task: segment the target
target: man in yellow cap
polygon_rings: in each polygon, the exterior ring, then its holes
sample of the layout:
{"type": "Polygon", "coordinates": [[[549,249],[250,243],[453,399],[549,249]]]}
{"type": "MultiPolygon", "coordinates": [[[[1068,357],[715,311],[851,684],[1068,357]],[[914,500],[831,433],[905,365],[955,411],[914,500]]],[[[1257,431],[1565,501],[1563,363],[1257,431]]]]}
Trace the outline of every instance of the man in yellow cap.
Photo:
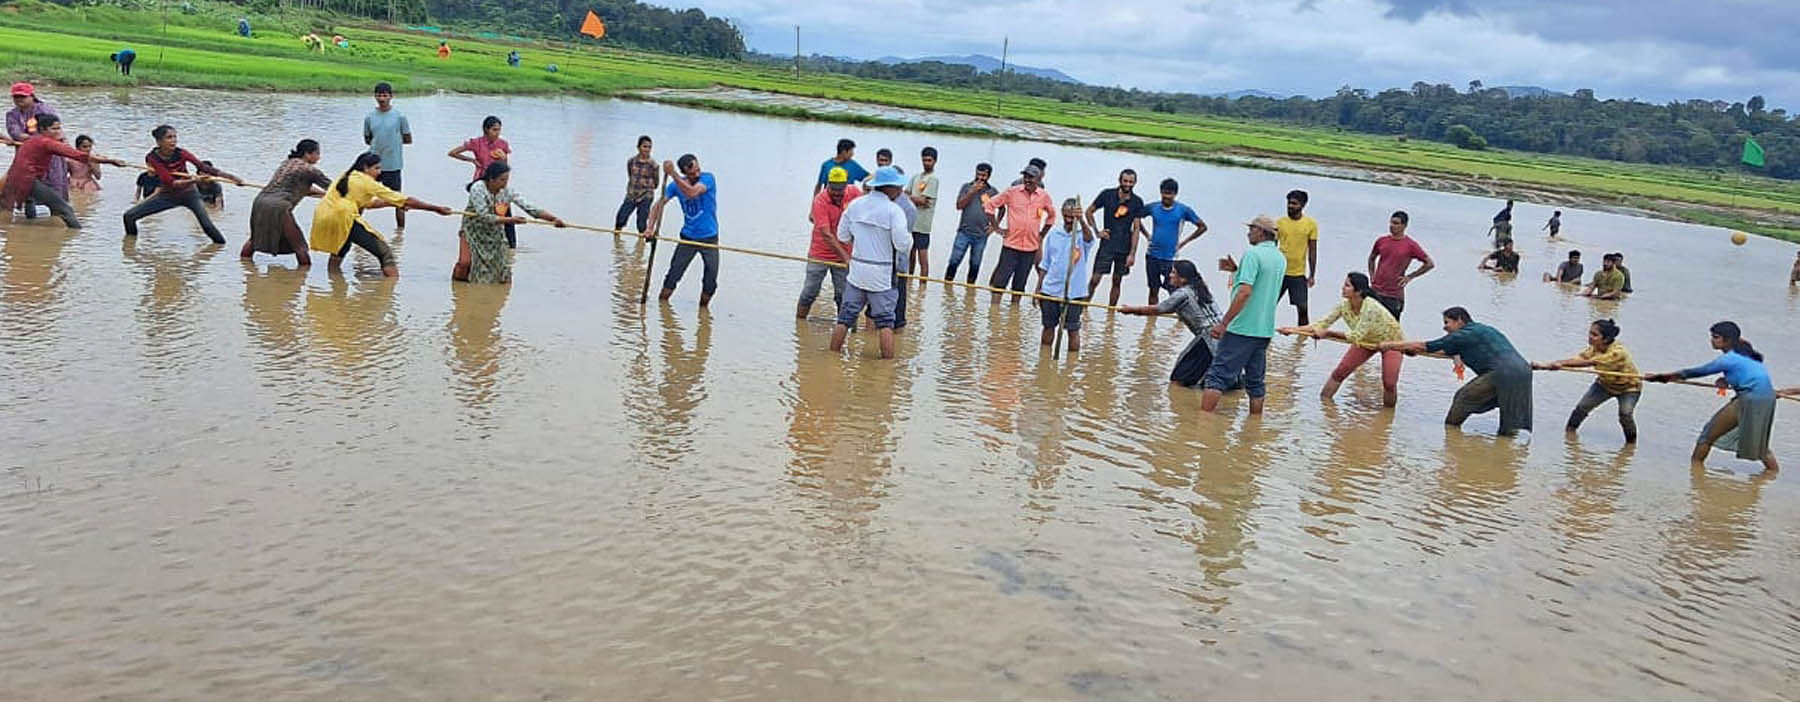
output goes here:
{"type": "Polygon", "coordinates": [[[841,306],[847,284],[847,269],[830,263],[846,263],[849,259],[848,253],[838,239],[837,231],[844,209],[862,193],[860,189],[849,184],[848,169],[837,167],[828,172],[826,187],[818,191],[813,198],[811,208],[812,231],[805,280],[797,305],[796,318],[807,317],[821,290],[825,275],[831,275],[835,310],[841,306]]]}

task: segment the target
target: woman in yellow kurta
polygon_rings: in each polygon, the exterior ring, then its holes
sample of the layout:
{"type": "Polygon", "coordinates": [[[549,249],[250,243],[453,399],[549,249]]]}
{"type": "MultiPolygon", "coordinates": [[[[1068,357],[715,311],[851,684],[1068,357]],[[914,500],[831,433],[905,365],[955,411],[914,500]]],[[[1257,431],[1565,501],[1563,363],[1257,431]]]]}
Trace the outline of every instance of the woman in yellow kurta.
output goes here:
{"type": "Polygon", "coordinates": [[[397,276],[397,267],[391,247],[360,215],[363,211],[372,207],[390,206],[433,211],[441,215],[451,214],[451,208],[427,203],[388,188],[376,180],[380,170],[380,156],[367,151],[356,159],[352,167],[331,186],[314,212],[310,246],[314,250],[330,254],[329,266],[337,269],[353,243],[377,257],[385,276],[397,276]]]}
{"type": "Polygon", "coordinates": [[[1381,355],[1384,406],[1393,407],[1397,402],[1397,383],[1404,355],[1397,351],[1381,351],[1376,347],[1384,342],[1405,340],[1402,329],[1393,315],[1381,304],[1368,304],[1375,298],[1367,276],[1354,272],[1348,274],[1342,288],[1343,301],[1326,316],[1307,326],[1280,328],[1281,333],[1331,338],[1348,341],[1351,345],[1321,391],[1321,398],[1330,399],[1354,370],[1374,356],[1381,355]],[[1340,318],[1349,326],[1348,332],[1336,332],[1329,329],[1340,318]]]}

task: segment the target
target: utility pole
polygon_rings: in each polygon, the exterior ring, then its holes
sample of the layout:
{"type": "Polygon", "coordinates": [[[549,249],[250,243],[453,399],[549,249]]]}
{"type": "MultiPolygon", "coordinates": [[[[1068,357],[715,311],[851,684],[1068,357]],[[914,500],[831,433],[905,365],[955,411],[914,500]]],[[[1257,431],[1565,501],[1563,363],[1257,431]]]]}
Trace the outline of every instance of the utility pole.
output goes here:
{"type": "Polygon", "coordinates": [[[800,26],[795,24],[795,43],[794,66],[794,74],[797,79],[800,75],[801,69],[800,46],[800,26]]]}
{"type": "Polygon", "coordinates": [[[1009,37],[1003,36],[1003,42],[1002,63],[998,75],[998,89],[996,99],[996,115],[997,117],[1001,109],[1001,103],[1004,93],[1004,81],[1007,65],[1009,46],[1009,37]]]}

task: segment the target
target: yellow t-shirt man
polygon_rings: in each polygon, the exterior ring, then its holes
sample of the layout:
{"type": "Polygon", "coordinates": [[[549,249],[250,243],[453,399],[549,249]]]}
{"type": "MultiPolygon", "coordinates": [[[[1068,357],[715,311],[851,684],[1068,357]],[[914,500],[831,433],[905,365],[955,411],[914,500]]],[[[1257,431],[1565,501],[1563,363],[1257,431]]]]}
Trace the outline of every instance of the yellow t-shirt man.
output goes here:
{"type": "Polygon", "coordinates": [[[1308,244],[1318,240],[1318,228],[1316,222],[1312,217],[1304,215],[1297,220],[1284,215],[1277,222],[1277,243],[1287,262],[1285,276],[1307,276],[1307,264],[1308,244]]]}

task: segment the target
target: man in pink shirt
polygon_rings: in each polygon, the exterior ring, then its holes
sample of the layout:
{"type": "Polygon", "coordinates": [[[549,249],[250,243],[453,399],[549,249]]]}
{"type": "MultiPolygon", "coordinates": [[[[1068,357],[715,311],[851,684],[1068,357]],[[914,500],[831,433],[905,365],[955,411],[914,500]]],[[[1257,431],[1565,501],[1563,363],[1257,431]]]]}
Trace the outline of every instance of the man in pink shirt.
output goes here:
{"type": "Polygon", "coordinates": [[[1398,319],[1404,307],[1404,288],[1411,281],[1424,275],[1435,267],[1434,262],[1418,243],[1406,235],[1409,217],[1405,211],[1397,211],[1390,217],[1389,234],[1378,239],[1372,247],[1368,260],[1370,280],[1376,299],[1398,319]],[[1408,273],[1407,269],[1414,260],[1424,263],[1416,270],[1408,273]]]}
{"type": "MultiPolygon", "coordinates": [[[[1042,169],[1029,164],[1021,173],[1021,182],[987,201],[983,207],[988,215],[990,232],[1000,231],[994,216],[999,209],[1005,208],[1003,246],[999,262],[990,281],[990,287],[1009,288],[1016,292],[1024,292],[1032,270],[1036,268],[1038,256],[1043,238],[1056,222],[1056,215],[1051,196],[1041,188],[1042,169]]],[[[999,300],[999,293],[995,293],[995,301],[999,300]]]]}

